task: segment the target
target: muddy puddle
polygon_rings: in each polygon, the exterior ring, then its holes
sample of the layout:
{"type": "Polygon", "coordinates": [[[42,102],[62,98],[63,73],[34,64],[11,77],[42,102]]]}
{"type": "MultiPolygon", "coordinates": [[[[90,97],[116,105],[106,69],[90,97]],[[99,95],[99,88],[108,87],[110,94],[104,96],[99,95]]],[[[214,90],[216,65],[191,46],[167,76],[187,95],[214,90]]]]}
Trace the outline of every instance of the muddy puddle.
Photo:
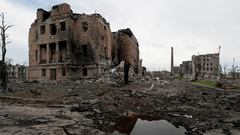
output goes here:
{"type": "Polygon", "coordinates": [[[123,118],[123,119],[116,123],[115,127],[114,125],[114,130],[113,135],[155,135],[184,135],[188,132],[187,131],[184,127],[180,126],[176,126],[166,120],[147,116],[131,116],[129,117],[123,118]]]}

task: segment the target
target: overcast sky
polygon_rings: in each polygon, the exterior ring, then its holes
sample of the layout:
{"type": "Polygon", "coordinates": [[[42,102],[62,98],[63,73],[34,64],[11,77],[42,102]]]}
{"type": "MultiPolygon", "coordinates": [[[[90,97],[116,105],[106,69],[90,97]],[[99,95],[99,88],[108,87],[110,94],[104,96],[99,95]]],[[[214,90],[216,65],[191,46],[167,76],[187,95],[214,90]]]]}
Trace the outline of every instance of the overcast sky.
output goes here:
{"type": "Polygon", "coordinates": [[[234,56],[236,60],[236,64],[240,65],[240,0],[50,0],[0,0],[0,11],[5,13],[7,23],[16,25],[13,28],[9,29],[10,39],[12,42],[8,47],[7,57],[14,59],[14,63],[19,63],[28,62],[28,31],[32,22],[33,22],[36,17],[37,8],[42,8],[49,11],[53,5],[65,2],[70,4],[73,12],[91,14],[95,12],[100,13],[110,24],[112,31],[116,31],[123,28],[130,28],[138,39],[140,47],[140,56],[143,60],[143,65],[147,67],[150,70],[169,70],[170,66],[170,49],[172,45],[174,48],[174,57],[175,65],[179,65],[183,60],[190,60],[192,55],[196,54],[217,53],[219,45],[221,46],[221,56],[220,60],[222,65],[227,65],[231,67],[234,56]]]}

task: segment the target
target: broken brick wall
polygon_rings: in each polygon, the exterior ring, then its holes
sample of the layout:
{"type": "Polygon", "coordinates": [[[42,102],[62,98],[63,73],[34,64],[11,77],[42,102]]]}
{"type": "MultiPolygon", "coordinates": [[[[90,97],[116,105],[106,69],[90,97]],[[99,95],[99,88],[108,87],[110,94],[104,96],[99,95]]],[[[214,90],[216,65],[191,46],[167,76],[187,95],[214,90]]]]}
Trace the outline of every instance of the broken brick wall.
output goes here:
{"type": "Polygon", "coordinates": [[[210,53],[208,54],[194,56],[196,55],[192,56],[192,65],[193,73],[192,71],[193,77],[195,73],[196,75],[197,70],[195,69],[199,69],[199,73],[198,78],[201,79],[201,78],[208,79],[217,79],[215,78],[219,77],[219,53],[210,53]],[[200,64],[195,64],[198,63],[200,64]]]}
{"type": "Polygon", "coordinates": [[[192,78],[192,69],[193,71],[192,66],[192,61],[183,61],[181,65],[180,66],[181,73],[184,79],[185,78],[187,79],[190,78],[188,79],[192,78]]]}
{"type": "Polygon", "coordinates": [[[113,59],[117,62],[124,61],[127,63],[131,64],[135,70],[135,73],[138,73],[139,63],[139,45],[137,40],[130,29],[122,29],[117,32],[113,33],[113,59]]]}
{"type": "Polygon", "coordinates": [[[101,15],[97,14],[88,15],[84,14],[79,14],[73,13],[69,5],[65,3],[58,5],[52,7],[51,11],[46,11],[42,9],[38,9],[37,13],[37,17],[34,23],[32,23],[29,33],[29,80],[61,80],[68,79],[91,78],[97,77],[98,72],[102,70],[111,64],[112,38],[112,34],[109,25],[106,21],[101,15]]]}
{"type": "Polygon", "coordinates": [[[15,65],[8,64],[7,66],[8,78],[9,80],[14,81],[23,81],[27,80],[27,68],[26,66],[17,64],[15,65]]]}

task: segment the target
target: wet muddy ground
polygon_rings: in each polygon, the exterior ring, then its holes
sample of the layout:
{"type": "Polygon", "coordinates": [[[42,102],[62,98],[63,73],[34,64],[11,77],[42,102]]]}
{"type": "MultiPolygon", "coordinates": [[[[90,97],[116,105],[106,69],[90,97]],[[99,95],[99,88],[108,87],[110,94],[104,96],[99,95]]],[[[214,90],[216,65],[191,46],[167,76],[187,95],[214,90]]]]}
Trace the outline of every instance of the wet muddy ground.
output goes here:
{"type": "Polygon", "coordinates": [[[50,134],[54,135],[59,134],[73,135],[84,134],[90,135],[123,134],[136,135],[138,132],[147,131],[142,128],[151,128],[158,133],[170,134],[170,131],[175,131],[181,134],[194,134],[217,135],[225,134],[228,135],[240,135],[240,90],[228,90],[214,89],[195,85],[190,82],[180,81],[148,81],[140,80],[137,82],[132,82],[127,86],[117,83],[87,81],[35,83],[11,83],[10,87],[13,91],[5,95],[3,94],[0,95],[0,133],[6,135],[14,134],[18,135],[27,134],[50,134]],[[36,90],[38,94],[32,92],[36,90]]]}

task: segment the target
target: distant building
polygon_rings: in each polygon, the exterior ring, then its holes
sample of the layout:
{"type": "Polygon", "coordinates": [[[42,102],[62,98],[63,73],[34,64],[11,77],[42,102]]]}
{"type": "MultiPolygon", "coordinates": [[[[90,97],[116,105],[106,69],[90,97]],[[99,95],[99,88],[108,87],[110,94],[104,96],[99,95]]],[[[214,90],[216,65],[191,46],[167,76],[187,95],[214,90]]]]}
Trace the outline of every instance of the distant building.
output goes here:
{"type": "Polygon", "coordinates": [[[8,79],[10,80],[23,81],[27,80],[27,68],[26,66],[17,64],[18,65],[13,65],[9,64],[11,65],[7,65],[8,79]]]}
{"type": "Polygon", "coordinates": [[[180,66],[173,66],[172,70],[172,74],[177,75],[179,75],[181,72],[180,66]]]}
{"type": "Polygon", "coordinates": [[[183,76],[183,78],[194,78],[196,75],[198,79],[213,79],[219,77],[219,53],[208,53],[210,54],[198,55],[193,55],[192,57],[192,61],[183,61],[181,65],[180,64],[181,73],[183,76]]]}
{"type": "Polygon", "coordinates": [[[181,65],[180,66],[181,74],[183,78],[192,78],[192,61],[183,61],[181,65]]]}
{"type": "Polygon", "coordinates": [[[164,71],[166,70],[162,71],[150,71],[149,73],[151,77],[161,79],[169,79],[170,78],[170,74],[172,74],[168,71],[164,71]]]}
{"type": "Polygon", "coordinates": [[[213,79],[218,77],[219,75],[219,53],[212,53],[212,54],[196,55],[198,56],[193,55],[192,58],[192,70],[193,76],[199,72],[198,78],[206,78],[213,79]]]}
{"type": "MultiPolygon", "coordinates": [[[[7,73],[8,80],[13,81],[13,80],[16,81],[23,81],[27,80],[27,68],[26,66],[17,64],[17,65],[8,64],[7,67],[7,71],[8,75],[7,73]]],[[[3,70],[3,64],[1,60],[0,63],[0,71],[1,71],[4,71],[3,70]]],[[[2,74],[1,74],[2,72],[1,72],[0,75],[0,81],[3,77],[2,74]]]]}

